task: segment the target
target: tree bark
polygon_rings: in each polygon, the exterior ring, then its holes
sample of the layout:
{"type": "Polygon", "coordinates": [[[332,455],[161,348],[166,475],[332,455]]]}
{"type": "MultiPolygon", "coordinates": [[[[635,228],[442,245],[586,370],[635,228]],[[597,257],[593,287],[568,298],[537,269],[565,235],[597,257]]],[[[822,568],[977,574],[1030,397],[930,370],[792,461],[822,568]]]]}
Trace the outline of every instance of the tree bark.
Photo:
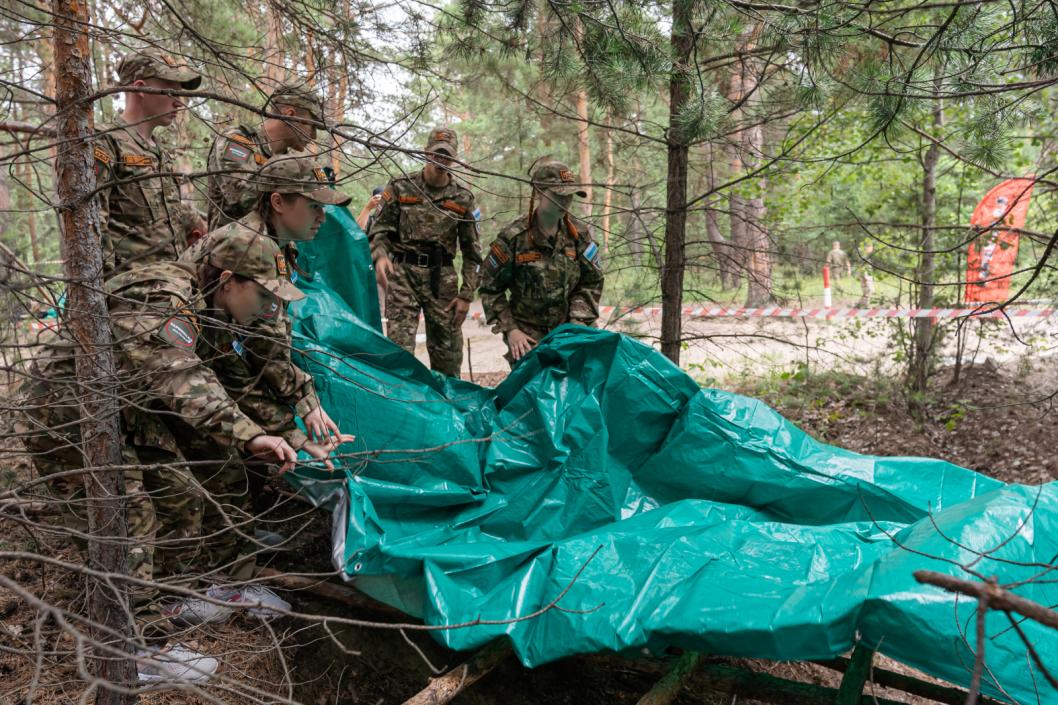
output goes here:
{"type": "MultiPolygon", "coordinates": [[[[86,4],[77,0],[52,0],[56,75],[56,121],[60,145],[55,162],[64,272],[68,285],[65,328],[80,347],[76,360],[76,373],[80,390],[82,449],[87,465],[103,468],[85,475],[89,528],[88,565],[96,570],[119,575],[127,573],[127,518],[124,494],[124,473],[119,469],[105,469],[121,463],[121,443],[115,370],[105,297],[102,288],[102,253],[98,237],[99,217],[97,200],[88,198],[96,186],[92,145],[91,103],[85,99],[91,94],[91,59],[86,28],[90,26],[86,4]]],[[[134,703],[136,697],[108,688],[107,684],[127,688],[133,686],[137,675],[132,661],[116,657],[100,645],[125,651],[132,629],[125,616],[129,611],[127,585],[120,581],[108,584],[97,581],[88,583],[88,607],[95,644],[90,660],[93,673],[102,683],[96,695],[96,705],[121,705],[134,703]]]]}
{"type": "Polygon", "coordinates": [[[610,231],[612,211],[612,192],[615,174],[613,143],[613,132],[612,127],[609,123],[606,131],[605,152],[606,171],[603,210],[601,226],[603,232],[604,252],[609,255],[610,247],[610,231]]]}
{"type": "MultiPolygon", "coordinates": [[[[746,306],[759,306],[771,299],[771,267],[769,237],[764,225],[765,209],[764,194],[766,187],[766,179],[759,177],[731,190],[730,201],[732,229],[731,238],[733,246],[738,250],[742,272],[748,279],[746,306]],[[751,194],[741,193],[745,188],[753,190],[751,194]]],[[[738,108],[733,112],[736,120],[744,116],[746,106],[760,101],[757,91],[759,80],[757,63],[746,57],[733,65],[728,97],[738,108]]],[[[731,163],[733,176],[752,171],[758,166],[763,152],[764,132],[760,124],[742,129],[732,136],[731,163]]],[[[761,26],[757,24],[748,26],[739,40],[739,52],[748,52],[753,49],[761,26]]]]}
{"type": "Polygon", "coordinates": [[[588,100],[586,91],[581,90],[576,93],[576,109],[578,118],[577,133],[579,164],[579,180],[587,194],[581,204],[583,218],[590,219],[592,212],[593,189],[591,185],[593,181],[592,176],[592,163],[590,143],[588,100]]]}
{"type": "MultiPolygon", "coordinates": [[[[721,288],[725,290],[738,288],[738,269],[733,248],[721,231],[717,206],[720,202],[718,197],[714,195],[705,203],[705,222],[707,239],[711,245],[718,272],[721,288]]],[[[711,194],[716,188],[716,178],[714,144],[709,142],[706,157],[707,166],[705,172],[706,188],[711,194]]]]}
{"type": "MultiPolygon", "coordinates": [[[[924,309],[933,307],[934,296],[935,256],[934,252],[933,229],[936,218],[936,171],[940,156],[940,150],[937,142],[931,142],[923,160],[923,170],[921,212],[922,233],[918,266],[916,272],[919,289],[917,308],[924,309]]],[[[926,391],[930,368],[933,336],[935,321],[930,318],[914,318],[913,323],[913,336],[909,370],[909,383],[912,392],[921,393],[926,391]]],[[[932,113],[932,123],[937,132],[943,125],[943,103],[936,99],[932,113]]],[[[935,82],[935,92],[939,87],[939,77],[935,82]]]]}
{"type": "Polygon", "coordinates": [[[662,307],[661,352],[675,364],[679,364],[682,339],[682,300],[685,263],[685,251],[688,162],[689,145],[686,137],[676,127],[677,117],[689,99],[690,91],[687,75],[694,39],[691,26],[692,0],[673,0],[673,22],[670,40],[674,58],[669,89],[669,128],[667,136],[667,193],[665,239],[665,256],[661,274],[662,307]]]}

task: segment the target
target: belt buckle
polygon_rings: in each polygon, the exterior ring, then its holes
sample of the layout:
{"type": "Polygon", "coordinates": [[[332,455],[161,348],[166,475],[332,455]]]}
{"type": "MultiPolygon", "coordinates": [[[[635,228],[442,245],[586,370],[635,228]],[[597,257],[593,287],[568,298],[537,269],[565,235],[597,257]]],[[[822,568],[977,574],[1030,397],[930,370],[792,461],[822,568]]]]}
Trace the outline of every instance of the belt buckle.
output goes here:
{"type": "Polygon", "coordinates": [[[429,255],[422,253],[416,253],[417,260],[415,265],[422,268],[429,268],[429,255]]]}

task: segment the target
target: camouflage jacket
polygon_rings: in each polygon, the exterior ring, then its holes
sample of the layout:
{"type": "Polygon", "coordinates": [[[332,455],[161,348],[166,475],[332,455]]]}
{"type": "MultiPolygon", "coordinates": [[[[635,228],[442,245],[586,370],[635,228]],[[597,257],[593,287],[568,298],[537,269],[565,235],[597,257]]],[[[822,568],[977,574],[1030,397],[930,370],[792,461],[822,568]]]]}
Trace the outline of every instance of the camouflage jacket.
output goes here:
{"type": "Polygon", "coordinates": [[[585,325],[593,325],[599,316],[599,304],[604,280],[598,246],[592,239],[587,225],[568,217],[561,222],[554,241],[544,238],[531,227],[527,215],[506,226],[491,246],[486,258],[480,293],[487,322],[494,325],[494,331],[506,333],[517,327],[520,321],[532,327],[548,330],[569,321],[585,325]]]}
{"type": "Polygon", "coordinates": [[[461,285],[457,296],[466,300],[472,300],[480,279],[480,269],[482,262],[480,239],[477,228],[477,213],[474,196],[468,189],[456,183],[454,176],[444,188],[436,189],[426,185],[421,171],[412,175],[395,179],[388,184],[382,194],[383,202],[381,210],[371,225],[369,235],[373,260],[399,252],[424,252],[428,247],[439,243],[448,255],[454,257],[458,246],[463,256],[461,285]]]}
{"type": "Polygon", "coordinates": [[[212,143],[207,161],[208,179],[207,195],[208,203],[208,224],[211,231],[251,213],[258,198],[258,194],[251,180],[254,173],[272,154],[262,125],[255,130],[241,125],[223,131],[212,143]]]}
{"type": "MultiPolygon", "coordinates": [[[[233,327],[223,327],[209,335],[204,335],[213,347],[226,353],[236,350],[237,356],[228,358],[226,372],[221,373],[222,381],[232,392],[248,402],[240,402],[249,416],[267,428],[273,424],[277,416],[289,415],[289,408],[281,415],[277,408],[290,406],[302,418],[319,406],[312,377],[295,365],[291,358],[292,333],[290,320],[284,303],[277,311],[274,319],[258,321],[238,332],[233,327]],[[260,393],[250,395],[250,383],[262,383],[264,387],[255,387],[260,393]]],[[[233,228],[247,228],[268,238],[267,230],[255,211],[240,220],[210,232],[181,256],[180,261],[194,267],[209,254],[215,240],[233,228]]],[[[297,251],[292,243],[281,251],[277,243],[275,250],[278,265],[295,283],[298,275],[295,267],[297,251]]]]}
{"type": "Polygon", "coordinates": [[[110,306],[110,320],[118,355],[125,421],[135,444],[160,447],[176,452],[175,442],[165,427],[166,417],[182,421],[224,446],[236,446],[240,451],[247,441],[266,431],[242,412],[198,352],[203,327],[214,325],[206,314],[193,270],[182,263],[166,262],[152,264],[116,276],[107,283],[110,306]]]}
{"type": "Polygon", "coordinates": [[[191,207],[181,202],[178,178],[170,174],[174,171],[171,158],[154,139],[146,140],[118,116],[110,128],[100,132],[94,139],[94,153],[99,194],[101,238],[104,256],[104,279],[127,269],[155,262],[175,259],[186,246],[186,228],[191,207]]]}

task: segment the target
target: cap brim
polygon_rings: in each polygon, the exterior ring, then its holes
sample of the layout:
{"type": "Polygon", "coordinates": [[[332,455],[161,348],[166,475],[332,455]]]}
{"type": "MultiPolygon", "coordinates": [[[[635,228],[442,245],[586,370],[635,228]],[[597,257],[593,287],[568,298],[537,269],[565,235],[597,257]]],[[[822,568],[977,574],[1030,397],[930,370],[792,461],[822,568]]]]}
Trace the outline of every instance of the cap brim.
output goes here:
{"type": "Polygon", "coordinates": [[[273,279],[265,281],[255,280],[259,284],[276,296],[282,300],[289,302],[297,301],[305,298],[305,294],[293,284],[291,282],[279,279],[273,279]]]}
{"type": "Polygon", "coordinates": [[[322,188],[303,194],[308,198],[314,201],[328,205],[345,206],[351,202],[351,197],[345,194],[330,188],[322,188]]]}
{"type": "Polygon", "coordinates": [[[189,69],[173,69],[159,72],[156,77],[160,79],[180,84],[183,89],[188,90],[196,90],[201,84],[203,79],[201,75],[189,69]]]}
{"type": "Polygon", "coordinates": [[[430,153],[436,153],[443,152],[448,156],[454,158],[457,156],[456,148],[448,143],[437,143],[427,148],[426,151],[430,153]]]}
{"type": "Polygon", "coordinates": [[[558,195],[577,195],[583,198],[587,198],[587,192],[576,185],[572,185],[568,186],[549,186],[544,189],[558,195]]]}

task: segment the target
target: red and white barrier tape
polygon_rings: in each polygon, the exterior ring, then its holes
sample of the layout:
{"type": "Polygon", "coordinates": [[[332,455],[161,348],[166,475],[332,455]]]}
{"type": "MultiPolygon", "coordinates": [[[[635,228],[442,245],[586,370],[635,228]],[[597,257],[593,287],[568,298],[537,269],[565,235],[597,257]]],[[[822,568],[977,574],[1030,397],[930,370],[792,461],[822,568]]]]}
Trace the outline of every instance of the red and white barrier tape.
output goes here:
{"type": "MultiPolygon", "coordinates": [[[[931,308],[927,309],[907,308],[807,308],[762,307],[758,308],[711,306],[684,306],[681,313],[686,317],[699,318],[729,317],[742,318],[785,317],[832,319],[839,318],[931,318],[944,319],[967,317],[990,318],[1048,318],[1058,313],[1058,309],[1016,309],[994,310],[991,305],[980,308],[931,308]]],[[[600,309],[603,317],[637,316],[656,317],[661,315],[661,307],[624,308],[605,306],[600,309]]]]}

